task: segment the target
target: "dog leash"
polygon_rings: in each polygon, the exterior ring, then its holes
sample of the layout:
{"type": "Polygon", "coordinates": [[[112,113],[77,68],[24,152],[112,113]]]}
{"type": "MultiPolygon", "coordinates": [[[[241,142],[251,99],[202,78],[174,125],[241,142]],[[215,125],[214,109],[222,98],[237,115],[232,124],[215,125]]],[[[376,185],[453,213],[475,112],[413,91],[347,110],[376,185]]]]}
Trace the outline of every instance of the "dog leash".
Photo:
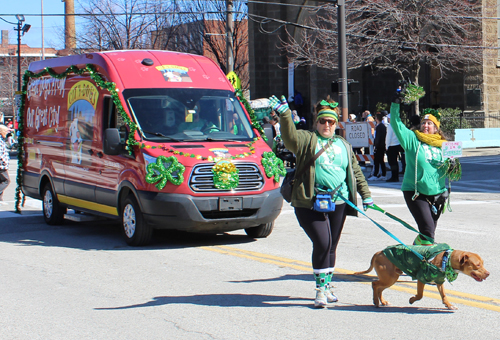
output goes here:
{"type": "Polygon", "coordinates": [[[434,244],[434,240],[428,236],[425,235],[401,219],[394,215],[381,208],[375,204],[371,205],[368,205],[367,207],[380,212],[384,214],[390,218],[402,224],[406,228],[415,232],[422,236],[428,241],[434,244]]]}
{"type": "Polygon", "coordinates": [[[339,193],[337,195],[343,200],[350,206],[366,217],[371,221],[383,231],[394,239],[413,253],[421,260],[425,260],[423,256],[404,243],[398,238],[393,234],[377,222],[375,221],[367,215],[360,209],[355,205],[339,193]]]}

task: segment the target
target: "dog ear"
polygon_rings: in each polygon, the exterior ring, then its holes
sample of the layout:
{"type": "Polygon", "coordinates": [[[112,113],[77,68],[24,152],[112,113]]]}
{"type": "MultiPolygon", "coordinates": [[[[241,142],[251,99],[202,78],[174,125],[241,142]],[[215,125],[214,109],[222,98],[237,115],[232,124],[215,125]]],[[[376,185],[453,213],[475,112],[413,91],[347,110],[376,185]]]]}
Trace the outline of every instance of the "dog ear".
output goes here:
{"type": "Polygon", "coordinates": [[[466,254],[464,254],[460,259],[460,264],[461,266],[465,265],[466,261],[467,263],[469,259],[469,256],[466,254]]]}

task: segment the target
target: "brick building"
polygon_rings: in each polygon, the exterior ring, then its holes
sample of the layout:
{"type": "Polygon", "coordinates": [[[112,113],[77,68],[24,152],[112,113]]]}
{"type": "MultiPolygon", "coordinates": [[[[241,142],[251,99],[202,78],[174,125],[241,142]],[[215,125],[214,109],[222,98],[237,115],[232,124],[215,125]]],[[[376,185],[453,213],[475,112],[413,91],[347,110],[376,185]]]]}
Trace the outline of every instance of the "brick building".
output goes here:
{"type": "MultiPolygon", "coordinates": [[[[0,58],[0,112],[4,114],[4,119],[14,116],[15,111],[14,100],[14,95],[18,88],[18,44],[9,44],[9,30],[2,30],[1,33],[0,58]]],[[[20,44],[21,80],[22,83],[22,77],[31,62],[42,58],[42,48],[32,48],[25,44],[20,44]]],[[[50,48],[45,48],[44,51],[45,58],[56,58],[57,50],[50,48]]]]}
{"type": "MultiPolygon", "coordinates": [[[[460,108],[465,115],[482,117],[481,127],[500,127],[500,50],[485,49],[483,53],[483,61],[481,65],[470,67],[464,72],[451,73],[439,81],[440,74],[423,63],[419,83],[428,93],[421,101],[421,107],[460,108]]],[[[250,89],[253,99],[275,95],[288,94],[288,63],[286,51],[280,48],[282,41],[288,41],[283,23],[267,22],[264,27],[259,22],[249,21],[249,32],[250,89]]],[[[360,82],[351,84],[349,96],[349,113],[358,113],[367,109],[373,112],[378,102],[390,103],[392,93],[390,89],[394,89],[397,85],[398,77],[391,71],[373,74],[369,67],[362,69],[348,70],[348,78],[360,82]]],[[[321,69],[315,66],[301,66],[294,69],[294,89],[300,91],[304,99],[304,116],[310,117],[314,105],[319,99],[329,95],[336,99],[338,95],[332,91],[331,83],[339,78],[336,70],[321,69]]],[[[310,12],[299,6],[287,6],[272,4],[278,1],[262,0],[269,3],[248,3],[249,13],[256,16],[273,18],[286,22],[305,24],[310,12]]],[[[482,0],[484,16],[491,19],[482,19],[483,46],[499,47],[500,37],[500,20],[493,19],[500,16],[500,0],[482,0]]],[[[307,5],[318,5],[317,1],[299,0],[289,0],[286,4],[307,5]]],[[[299,39],[299,30],[288,24],[285,29],[295,38],[299,39]]]]}

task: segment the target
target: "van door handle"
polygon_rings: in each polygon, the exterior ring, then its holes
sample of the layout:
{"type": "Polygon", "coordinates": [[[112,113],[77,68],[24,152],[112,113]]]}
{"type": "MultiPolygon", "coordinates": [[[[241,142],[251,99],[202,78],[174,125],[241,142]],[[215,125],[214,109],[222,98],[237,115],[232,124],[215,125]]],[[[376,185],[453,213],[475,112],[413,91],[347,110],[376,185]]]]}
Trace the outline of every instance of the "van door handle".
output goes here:
{"type": "Polygon", "coordinates": [[[94,152],[92,149],[89,149],[88,151],[89,155],[91,155],[92,156],[94,152]]]}
{"type": "Polygon", "coordinates": [[[100,159],[101,158],[103,157],[103,153],[102,152],[98,152],[97,155],[100,159]]]}

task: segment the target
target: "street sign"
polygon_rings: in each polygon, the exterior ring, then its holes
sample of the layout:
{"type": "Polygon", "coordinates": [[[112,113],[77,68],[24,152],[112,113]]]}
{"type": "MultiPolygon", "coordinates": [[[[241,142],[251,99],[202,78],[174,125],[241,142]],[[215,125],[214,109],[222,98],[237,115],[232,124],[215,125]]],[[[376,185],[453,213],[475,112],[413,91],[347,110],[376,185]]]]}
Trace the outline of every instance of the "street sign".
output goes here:
{"type": "Polygon", "coordinates": [[[345,123],[345,129],[346,133],[345,135],[347,140],[354,148],[365,147],[369,147],[369,140],[371,128],[368,123],[364,122],[360,123],[345,123]]]}
{"type": "Polygon", "coordinates": [[[442,145],[442,150],[443,156],[444,158],[448,158],[461,157],[462,155],[462,142],[460,141],[456,141],[454,142],[444,142],[442,145]]]}

